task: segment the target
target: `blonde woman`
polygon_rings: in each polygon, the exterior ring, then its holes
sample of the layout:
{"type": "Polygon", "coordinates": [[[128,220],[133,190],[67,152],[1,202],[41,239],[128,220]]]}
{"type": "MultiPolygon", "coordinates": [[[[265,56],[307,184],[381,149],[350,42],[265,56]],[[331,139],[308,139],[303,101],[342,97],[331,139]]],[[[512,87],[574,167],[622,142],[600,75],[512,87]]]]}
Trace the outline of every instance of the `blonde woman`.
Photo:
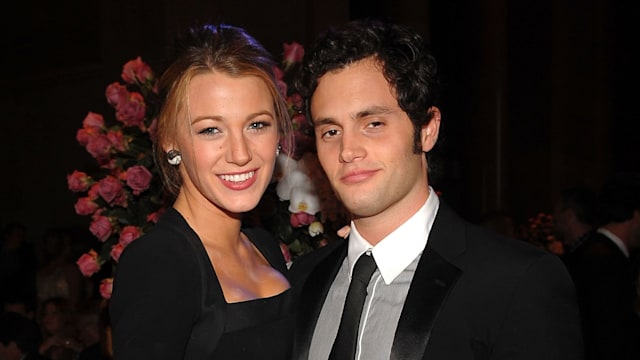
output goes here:
{"type": "Polygon", "coordinates": [[[273,71],[274,61],[262,45],[241,28],[223,24],[192,27],[178,40],[177,55],[158,83],[165,99],[158,118],[155,155],[167,190],[175,195],[175,201],[151,231],[127,247],[121,257],[116,271],[110,308],[115,359],[289,359],[292,338],[291,305],[292,297],[284,260],[277,242],[261,229],[246,229],[241,226],[243,213],[255,208],[271,180],[280,141],[290,133],[290,124],[285,103],[278,89],[273,71]]]}

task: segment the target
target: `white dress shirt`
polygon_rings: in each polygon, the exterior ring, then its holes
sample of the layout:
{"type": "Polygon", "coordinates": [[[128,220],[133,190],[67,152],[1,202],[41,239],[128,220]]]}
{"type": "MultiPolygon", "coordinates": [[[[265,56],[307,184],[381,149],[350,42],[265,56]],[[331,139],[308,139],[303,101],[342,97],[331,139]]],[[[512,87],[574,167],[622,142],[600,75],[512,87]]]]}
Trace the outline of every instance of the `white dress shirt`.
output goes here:
{"type": "Polygon", "coordinates": [[[369,360],[389,358],[396,328],[408,290],[420,257],[427,244],[427,240],[439,206],[439,200],[434,190],[430,187],[430,193],[424,205],[408,220],[381,241],[374,247],[361,236],[352,221],[348,247],[348,253],[330,289],[320,314],[310,346],[309,359],[318,360],[327,360],[336,335],[354,264],[362,253],[370,251],[376,262],[378,268],[374,273],[368,286],[368,293],[363,310],[358,337],[358,346],[356,358],[369,360]]]}

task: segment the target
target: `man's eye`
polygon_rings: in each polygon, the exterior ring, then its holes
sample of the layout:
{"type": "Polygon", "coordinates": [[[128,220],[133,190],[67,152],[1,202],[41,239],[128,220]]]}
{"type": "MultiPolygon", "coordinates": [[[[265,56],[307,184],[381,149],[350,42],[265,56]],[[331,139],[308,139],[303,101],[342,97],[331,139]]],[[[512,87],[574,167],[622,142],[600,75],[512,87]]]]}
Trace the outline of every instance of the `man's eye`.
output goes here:
{"type": "Polygon", "coordinates": [[[339,131],[335,129],[331,129],[327,131],[326,131],[321,135],[324,137],[332,137],[338,135],[339,131]]]}

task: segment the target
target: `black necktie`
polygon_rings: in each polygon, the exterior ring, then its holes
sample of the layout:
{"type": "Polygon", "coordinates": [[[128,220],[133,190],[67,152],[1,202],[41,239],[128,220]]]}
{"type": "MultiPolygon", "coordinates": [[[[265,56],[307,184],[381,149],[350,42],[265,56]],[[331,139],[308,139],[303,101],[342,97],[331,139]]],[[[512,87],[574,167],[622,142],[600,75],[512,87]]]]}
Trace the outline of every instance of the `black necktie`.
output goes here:
{"type": "Polygon", "coordinates": [[[367,286],[373,273],[377,267],[374,258],[368,254],[363,254],[358,259],[353,270],[352,279],[349,286],[337,335],[332,348],[329,358],[331,360],[339,360],[354,359],[356,350],[357,338],[362,310],[367,293],[367,286]]]}

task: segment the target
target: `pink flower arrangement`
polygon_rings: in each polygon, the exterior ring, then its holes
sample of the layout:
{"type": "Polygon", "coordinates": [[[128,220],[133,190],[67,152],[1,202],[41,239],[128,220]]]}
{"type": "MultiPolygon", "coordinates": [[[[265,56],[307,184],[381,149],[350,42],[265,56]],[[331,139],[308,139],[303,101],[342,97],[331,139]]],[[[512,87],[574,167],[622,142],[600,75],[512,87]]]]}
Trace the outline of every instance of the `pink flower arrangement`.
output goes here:
{"type": "MultiPolygon", "coordinates": [[[[83,276],[90,277],[99,272],[105,264],[110,263],[115,267],[124,248],[148,230],[157,220],[164,207],[160,178],[152,157],[153,132],[158,101],[155,76],[152,69],[138,57],[124,64],[121,75],[122,82],[113,82],[106,87],[105,98],[114,110],[113,116],[105,118],[102,114],[88,111],[75,138],[96,161],[97,170],[89,171],[75,170],[67,176],[68,189],[77,195],[75,210],[78,215],[90,217],[89,229],[98,241],[100,249],[91,249],[76,261],[83,276]]],[[[103,297],[110,297],[111,277],[101,280],[100,291],[103,297]]]]}

